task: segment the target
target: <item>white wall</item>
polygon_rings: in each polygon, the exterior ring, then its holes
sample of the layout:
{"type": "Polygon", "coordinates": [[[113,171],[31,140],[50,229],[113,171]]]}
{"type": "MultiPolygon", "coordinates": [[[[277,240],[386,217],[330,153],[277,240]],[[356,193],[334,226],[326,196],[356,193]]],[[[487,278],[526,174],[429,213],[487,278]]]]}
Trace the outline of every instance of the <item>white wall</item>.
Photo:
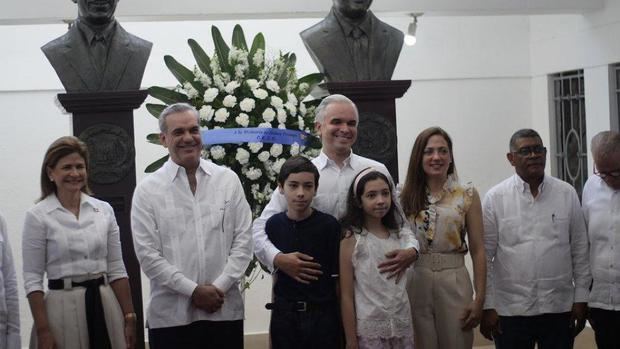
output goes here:
{"type": "MultiPolygon", "coordinates": [[[[546,95],[546,73],[562,60],[547,58],[546,45],[562,39],[566,21],[577,31],[584,20],[577,16],[551,16],[543,18],[523,16],[475,17],[427,17],[419,18],[418,45],[404,48],[393,79],[413,79],[412,86],[405,96],[397,102],[400,176],[404,180],[410,151],[415,137],[422,129],[434,125],[442,126],[452,135],[455,145],[455,157],[460,176],[466,181],[473,181],[482,194],[490,187],[513,172],[505,158],[508,139],[514,130],[524,127],[548,127],[546,95]]],[[[39,50],[41,45],[63,33],[66,28],[61,25],[0,26],[0,42],[5,49],[0,57],[0,100],[4,113],[0,130],[0,162],[4,165],[0,175],[0,208],[7,220],[18,266],[21,270],[20,236],[24,213],[37,197],[39,168],[44,151],[51,141],[70,132],[70,116],[61,113],[55,104],[54,97],[62,88],[53,71],[39,50]]],[[[211,53],[210,26],[216,23],[228,38],[235,21],[211,22],[124,23],[126,30],[155,43],[142,85],[174,85],[175,81],[163,64],[163,54],[171,54],[188,66],[194,63],[186,41],[188,37],[196,38],[211,53]]],[[[240,21],[249,37],[261,30],[265,35],[268,48],[274,54],[279,50],[296,52],[300,74],[314,72],[315,68],[296,33],[316,22],[318,19],[281,20],[240,21]]],[[[252,286],[246,297],[247,318],[246,332],[266,332],[269,315],[263,306],[269,299],[270,281],[268,277],[252,286]]],[[[163,149],[142,141],[147,134],[156,131],[156,121],[142,108],[135,113],[138,182],[143,178],[142,168],[165,153],[163,149]]],[[[590,41],[602,40],[612,46],[610,31],[617,31],[611,16],[593,13],[592,17],[609,24],[608,30],[590,30],[590,41]]],[[[22,334],[26,339],[32,324],[20,277],[22,334]]],[[[604,59],[587,59],[593,62],[591,74],[602,75],[597,67],[609,63],[610,56],[617,55],[618,49],[592,50],[595,55],[605,55],[604,59]]],[[[399,28],[405,29],[410,19],[403,17],[382,17],[386,21],[399,28]]],[[[605,128],[601,121],[597,127],[605,128]]]]}

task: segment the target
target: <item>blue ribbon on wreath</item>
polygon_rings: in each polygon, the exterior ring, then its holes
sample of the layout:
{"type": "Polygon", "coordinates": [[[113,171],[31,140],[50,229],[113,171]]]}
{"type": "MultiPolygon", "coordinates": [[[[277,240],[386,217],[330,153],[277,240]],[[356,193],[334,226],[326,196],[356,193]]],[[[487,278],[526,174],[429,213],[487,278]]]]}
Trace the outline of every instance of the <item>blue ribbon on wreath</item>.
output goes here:
{"type": "Polygon", "coordinates": [[[312,140],[313,136],[306,132],[297,130],[270,128],[228,128],[222,129],[201,130],[201,135],[204,145],[239,143],[249,143],[254,142],[271,143],[291,145],[295,143],[301,146],[305,146],[312,140]]]}

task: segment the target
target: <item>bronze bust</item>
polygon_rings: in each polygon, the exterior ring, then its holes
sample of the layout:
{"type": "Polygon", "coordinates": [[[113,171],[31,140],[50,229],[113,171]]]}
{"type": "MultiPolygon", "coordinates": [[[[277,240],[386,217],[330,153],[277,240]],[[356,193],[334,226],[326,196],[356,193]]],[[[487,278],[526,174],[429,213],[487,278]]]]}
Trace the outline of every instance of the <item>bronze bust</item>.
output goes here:
{"type": "Polygon", "coordinates": [[[140,87],[146,64],[153,44],[126,32],[116,20],[114,14],[118,0],[71,0],[78,4],[78,17],[66,34],[49,42],[41,48],[56,72],[67,92],[84,92],[130,90],[136,90],[140,87]]]}
{"type": "Polygon", "coordinates": [[[326,81],[390,80],[396,65],[403,44],[404,34],[399,30],[381,21],[369,10],[372,0],[333,0],[333,6],[327,17],[320,22],[300,33],[302,39],[313,60],[321,73],[325,74],[326,81]]]}

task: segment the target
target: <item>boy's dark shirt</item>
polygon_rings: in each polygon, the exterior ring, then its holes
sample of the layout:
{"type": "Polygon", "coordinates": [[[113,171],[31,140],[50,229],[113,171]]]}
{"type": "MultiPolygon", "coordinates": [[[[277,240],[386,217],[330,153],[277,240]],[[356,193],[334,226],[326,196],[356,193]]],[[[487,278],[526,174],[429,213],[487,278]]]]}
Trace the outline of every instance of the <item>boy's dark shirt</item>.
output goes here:
{"type": "Polygon", "coordinates": [[[303,301],[319,303],[336,301],[336,284],[337,280],[334,276],[339,274],[339,249],[341,232],[339,223],[334,217],[314,209],[312,214],[306,219],[299,221],[290,220],[284,211],[272,216],[266,223],[265,230],[270,241],[283,253],[301,252],[315,258],[313,262],[320,263],[322,273],[318,279],[307,284],[300,283],[283,272],[278,270],[274,290],[275,299],[281,298],[291,301],[303,301]]]}

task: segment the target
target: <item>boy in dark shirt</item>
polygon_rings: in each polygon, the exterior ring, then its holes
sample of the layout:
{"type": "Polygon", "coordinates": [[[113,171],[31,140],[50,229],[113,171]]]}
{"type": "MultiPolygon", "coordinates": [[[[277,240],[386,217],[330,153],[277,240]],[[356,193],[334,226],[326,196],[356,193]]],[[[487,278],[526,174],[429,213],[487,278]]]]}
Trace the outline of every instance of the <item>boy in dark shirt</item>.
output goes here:
{"type": "Polygon", "coordinates": [[[270,329],[272,349],[311,348],[337,348],[339,344],[340,322],[336,291],[340,234],[340,225],[334,217],[311,208],[312,200],[316,194],[320,174],[312,161],[300,156],[289,158],[283,165],[278,176],[278,188],[287,200],[287,211],[272,216],[266,223],[265,230],[270,241],[283,253],[300,253],[299,257],[309,263],[315,263],[321,270],[308,269],[308,273],[312,273],[311,281],[299,278],[295,279],[279,270],[274,271],[273,302],[268,304],[267,308],[272,310],[270,329]]]}

